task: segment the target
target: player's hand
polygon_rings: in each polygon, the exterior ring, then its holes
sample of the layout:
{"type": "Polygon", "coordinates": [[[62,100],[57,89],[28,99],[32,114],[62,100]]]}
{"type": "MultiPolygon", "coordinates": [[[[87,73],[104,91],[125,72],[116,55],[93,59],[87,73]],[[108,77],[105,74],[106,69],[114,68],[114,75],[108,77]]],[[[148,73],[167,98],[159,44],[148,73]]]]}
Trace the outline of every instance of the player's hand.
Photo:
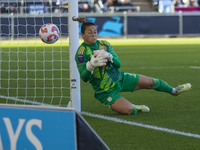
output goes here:
{"type": "Polygon", "coordinates": [[[107,64],[107,60],[105,55],[99,53],[95,53],[91,58],[91,60],[86,63],[86,66],[87,70],[92,71],[97,67],[101,66],[105,66],[107,64]]]}
{"type": "Polygon", "coordinates": [[[96,54],[102,54],[112,63],[113,63],[113,59],[112,61],[113,57],[112,54],[108,53],[107,51],[101,50],[94,50],[93,53],[96,54]]]}

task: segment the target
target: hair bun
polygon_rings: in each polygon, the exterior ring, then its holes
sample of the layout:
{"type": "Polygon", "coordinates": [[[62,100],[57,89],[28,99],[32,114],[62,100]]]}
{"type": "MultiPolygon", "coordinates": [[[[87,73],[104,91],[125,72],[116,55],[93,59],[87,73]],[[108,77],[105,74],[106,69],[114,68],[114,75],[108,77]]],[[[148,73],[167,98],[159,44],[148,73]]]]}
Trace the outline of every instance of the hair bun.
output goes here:
{"type": "Polygon", "coordinates": [[[84,21],[86,20],[85,17],[77,17],[73,16],[72,19],[74,21],[78,21],[80,23],[86,22],[84,21]]]}

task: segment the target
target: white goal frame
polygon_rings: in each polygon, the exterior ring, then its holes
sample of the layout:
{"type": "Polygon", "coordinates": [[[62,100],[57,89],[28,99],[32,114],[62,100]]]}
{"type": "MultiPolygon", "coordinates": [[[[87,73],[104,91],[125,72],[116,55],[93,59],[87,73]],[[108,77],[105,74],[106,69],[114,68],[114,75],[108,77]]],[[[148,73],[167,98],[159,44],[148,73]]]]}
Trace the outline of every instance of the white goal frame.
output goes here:
{"type": "MultiPolygon", "coordinates": [[[[64,14],[60,14],[63,12],[61,12],[57,14],[52,14],[48,13],[41,16],[44,17],[50,17],[54,16],[59,17],[63,16],[68,17],[68,22],[67,20],[68,26],[68,30],[69,44],[69,60],[65,61],[65,62],[69,62],[69,66],[70,76],[67,81],[70,81],[70,85],[67,88],[67,90],[70,89],[70,97],[66,97],[70,99],[68,106],[69,107],[74,109],[78,112],[81,112],[81,105],[80,78],[79,74],[75,60],[75,55],[77,50],[79,46],[79,26],[78,22],[74,22],[72,19],[73,16],[78,17],[78,0],[68,0],[68,13],[64,14]],[[69,103],[70,104],[72,105],[70,107],[69,103]]],[[[15,17],[19,17],[28,16],[28,14],[23,14],[22,9],[23,11],[22,7],[19,13],[13,14],[15,13],[4,14],[2,13],[3,18],[10,18],[10,27],[8,36],[8,38],[10,33],[10,37],[9,44],[13,39],[14,41],[15,30],[15,26],[14,21],[15,17]]],[[[34,101],[33,103],[28,99],[21,97],[10,95],[8,94],[7,96],[1,95],[0,96],[3,100],[3,102],[5,98],[5,104],[9,104],[8,100],[13,100],[17,103],[17,102],[24,103],[24,104],[29,103],[37,105],[50,106],[54,106],[51,102],[51,104],[46,104],[42,102],[40,102],[34,101]]],[[[38,15],[33,14],[28,17],[38,17],[38,15]]],[[[8,88],[6,87],[2,90],[9,90],[10,86],[8,88]]],[[[34,39],[35,38],[39,40],[39,37],[34,36],[34,39]]],[[[13,1],[13,0],[8,0],[8,3],[13,1]]],[[[10,61],[10,57],[8,61],[7,59],[6,62],[10,61]]],[[[63,107],[61,105],[54,105],[56,106],[60,106],[63,107]]],[[[18,0],[14,0],[15,3],[15,1],[18,2],[18,0]]],[[[61,91],[62,89],[62,84],[61,86],[61,91]]],[[[0,39],[1,41],[1,37],[0,35],[0,39]]],[[[32,61],[36,61],[36,58],[35,60],[32,61]]],[[[16,60],[13,61],[17,62],[16,60]]],[[[37,97],[36,95],[34,98],[37,97]]],[[[6,2],[6,0],[3,1],[6,2]]],[[[34,0],[33,0],[31,1],[36,1],[34,0]]],[[[35,43],[37,43],[36,40],[35,43]]],[[[65,42],[68,43],[68,41],[65,42]]],[[[66,58],[62,57],[64,58],[63,60],[66,58]]],[[[1,52],[0,55],[1,57],[1,52]]],[[[17,80],[18,82],[18,77],[17,80]]],[[[0,85],[1,87],[1,82],[0,85]]]]}
{"type": "Polygon", "coordinates": [[[73,107],[76,111],[81,112],[81,104],[80,87],[80,78],[78,70],[76,66],[75,57],[76,50],[78,49],[79,45],[79,37],[78,22],[72,21],[72,18],[73,16],[78,17],[78,0],[69,0],[68,4],[69,4],[68,12],[69,10],[68,17],[69,37],[69,43],[70,59],[69,57],[70,63],[70,92],[71,98],[70,102],[72,103],[72,109],[73,107]]]}

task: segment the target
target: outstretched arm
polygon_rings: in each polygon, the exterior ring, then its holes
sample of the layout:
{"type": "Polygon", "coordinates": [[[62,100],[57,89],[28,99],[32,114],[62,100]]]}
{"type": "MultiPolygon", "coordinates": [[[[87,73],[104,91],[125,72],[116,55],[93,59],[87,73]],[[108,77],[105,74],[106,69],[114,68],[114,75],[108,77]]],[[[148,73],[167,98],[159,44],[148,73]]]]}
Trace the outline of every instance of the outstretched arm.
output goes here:
{"type": "Polygon", "coordinates": [[[114,67],[119,68],[121,67],[121,62],[117,54],[113,51],[109,52],[111,53],[113,57],[112,61],[113,59],[113,63],[112,63],[114,67]]]}
{"type": "Polygon", "coordinates": [[[89,81],[92,76],[91,72],[86,69],[86,64],[80,64],[79,66],[78,64],[78,68],[80,75],[81,79],[85,82],[89,81]]]}

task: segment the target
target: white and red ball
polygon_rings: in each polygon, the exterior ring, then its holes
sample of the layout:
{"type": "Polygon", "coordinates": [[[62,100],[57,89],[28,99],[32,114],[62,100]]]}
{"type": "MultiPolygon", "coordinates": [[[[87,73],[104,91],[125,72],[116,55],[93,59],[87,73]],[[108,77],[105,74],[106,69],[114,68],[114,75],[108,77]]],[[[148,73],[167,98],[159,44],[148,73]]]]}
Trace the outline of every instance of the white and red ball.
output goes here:
{"type": "Polygon", "coordinates": [[[40,28],[39,33],[39,35],[41,39],[44,43],[51,44],[55,43],[59,38],[60,36],[60,32],[58,27],[54,24],[49,23],[44,25],[40,28]]]}

